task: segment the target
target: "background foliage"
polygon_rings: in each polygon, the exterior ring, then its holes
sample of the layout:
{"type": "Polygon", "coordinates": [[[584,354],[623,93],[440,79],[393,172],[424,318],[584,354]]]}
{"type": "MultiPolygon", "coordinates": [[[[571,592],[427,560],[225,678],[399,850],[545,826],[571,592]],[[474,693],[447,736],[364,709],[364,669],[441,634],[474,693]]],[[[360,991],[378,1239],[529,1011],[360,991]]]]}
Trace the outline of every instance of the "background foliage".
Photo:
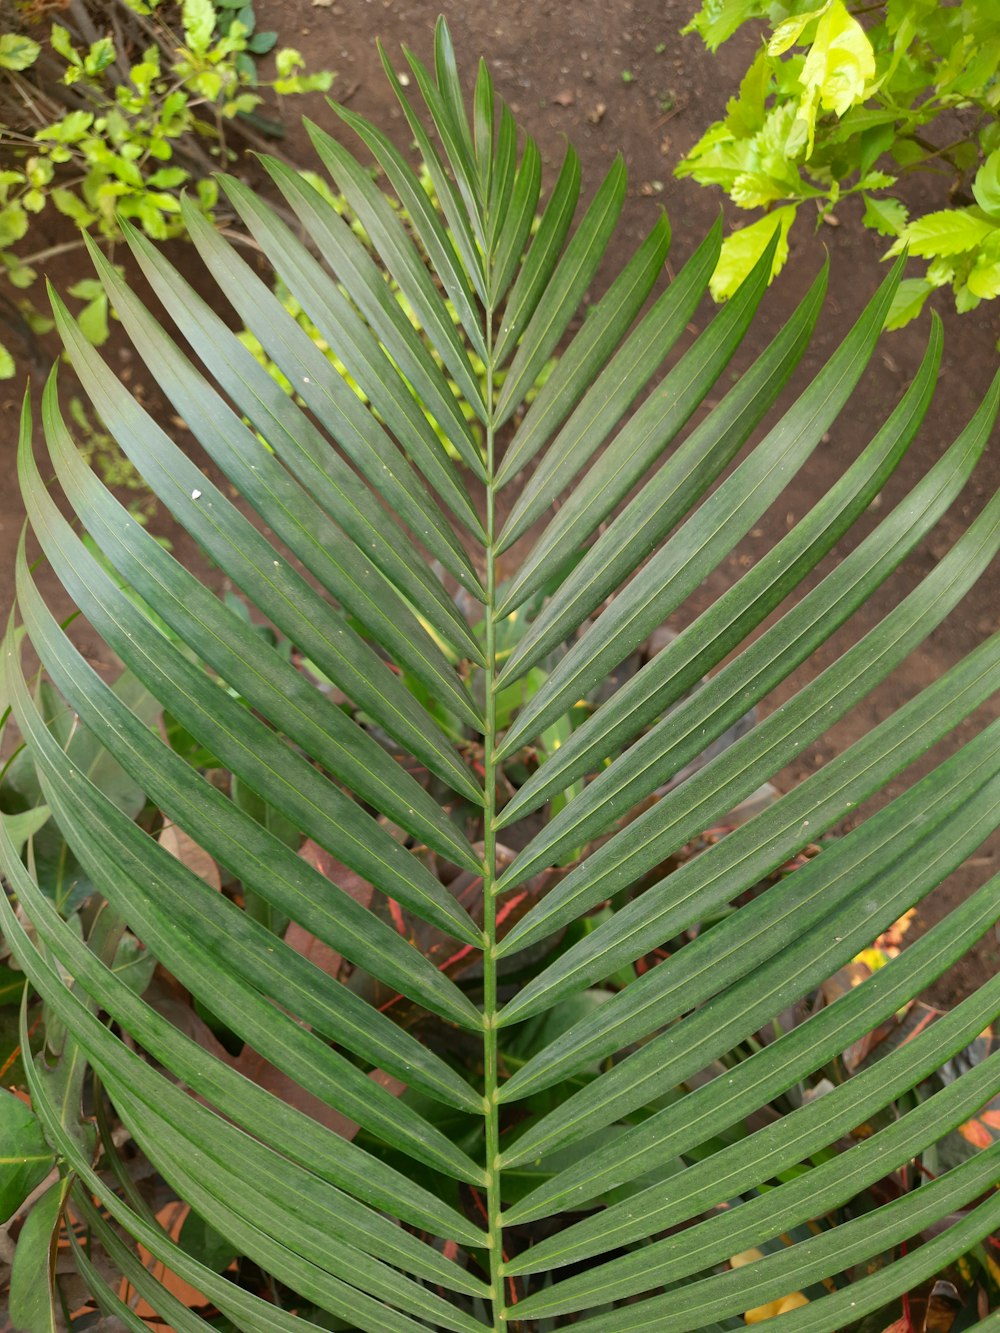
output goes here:
{"type": "Polygon", "coordinates": [[[740,209],[768,209],[769,219],[751,223],[727,239],[712,289],[718,300],[732,294],[778,225],[781,237],[773,268],[777,273],[786,258],[788,232],[800,213],[822,220],[837,209],[851,217],[860,205],[864,226],[889,239],[888,257],[907,247],[912,257],[927,261],[922,276],[903,280],[888,320],[891,328],[915,318],[932,290],[949,285],[960,313],[1000,295],[1000,13],[992,0],[897,0],[854,6],[832,0],[817,8],[807,0],[708,0],[685,31],[697,31],[713,52],[746,24],[767,17],[772,25],[723,120],[712,125],[681,163],[677,173],[723,189],[740,209]],[[914,213],[903,183],[918,172],[930,175],[942,206],[914,213]]]}
{"type": "MultiPolygon", "coordinates": [[[[302,54],[288,46],[274,51],[274,77],[261,81],[256,60],[276,47],[277,33],[257,30],[253,4],[228,0],[114,0],[91,11],[79,0],[52,23],[19,15],[16,29],[0,36],[0,118],[0,254],[8,309],[38,333],[52,324],[22,292],[36,284],[40,265],[75,244],[36,245],[40,215],[52,209],[70,219],[78,229],[111,249],[121,238],[120,218],[129,219],[157,240],[186,234],[178,200],[184,191],[191,193],[205,216],[216,217],[219,191],[213,174],[237,158],[236,148],[282,130],[280,124],[259,114],[265,92],[282,97],[330,87],[332,73],[305,74],[302,54]]],[[[68,293],[84,303],[79,315],[85,335],[98,345],[107,337],[108,305],[102,285],[86,276],[71,286],[68,293]]],[[[0,378],[11,378],[15,369],[10,351],[0,344],[0,378]]]]}

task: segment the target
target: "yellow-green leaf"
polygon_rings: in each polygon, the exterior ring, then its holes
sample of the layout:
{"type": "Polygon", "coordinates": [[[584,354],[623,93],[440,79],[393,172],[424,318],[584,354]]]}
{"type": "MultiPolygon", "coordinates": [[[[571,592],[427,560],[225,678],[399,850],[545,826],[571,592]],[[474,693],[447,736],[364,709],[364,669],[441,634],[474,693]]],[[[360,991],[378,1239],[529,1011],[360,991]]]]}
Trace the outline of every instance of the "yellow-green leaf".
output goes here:
{"type": "Polygon", "coordinates": [[[1000,258],[982,254],[970,271],[967,280],[969,291],[975,296],[981,299],[992,299],[1000,295],[1000,258]]]}
{"type": "Polygon", "coordinates": [[[187,44],[196,52],[204,52],[210,43],[216,21],[215,9],[210,0],[184,0],[182,8],[182,18],[187,44]]]}
{"type": "Polygon", "coordinates": [[[767,247],[777,228],[780,232],[772,266],[771,280],[780,272],[788,256],[788,233],[796,214],[796,205],[787,205],[773,211],[752,224],[732,233],[723,243],[718,262],[710,283],[711,294],[715,300],[722,301],[732,296],[767,247]]]}
{"type": "Polygon", "coordinates": [[[831,0],[818,22],[815,39],[808,53],[799,79],[803,92],[797,116],[800,126],[798,143],[804,137],[808,155],[812,153],[816,117],[820,109],[834,112],[838,117],[864,99],[868,84],[875,76],[875,57],[873,48],[861,24],[850,14],[841,0],[831,0]]]}
{"type": "Polygon", "coordinates": [[[992,215],[1000,215],[1000,149],[995,149],[986,159],[977,172],[972,189],[976,202],[983,211],[992,215]]]}
{"type": "Polygon", "coordinates": [[[768,44],[767,51],[770,56],[777,56],[783,54],[799,41],[806,27],[815,20],[825,15],[830,6],[829,0],[827,4],[819,8],[789,17],[777,25],[768,44]]]}
{"type": "Polygon", "coordinates": [[[880,199],[864,194],[865,211],[863,220],[865,226],[885,236],[899,236],[906,225],[908,217],[907,209],[901,201],[891,198],[880,199]]]}
{"type": "Polygon", "coordinates": [[[953,255],[976,249],[986,240],[1000,229],[986,218],[969,209],[946,209],[929,213],[910,222],[889,251],[890,256],[900,253],[905,246],[914,257],[932,257],[953,255]]]}
{"type": "Polygon", "coordinates": [[[40,53],[40,45],[32,39],[18,33],[8,33],[0,36],[0,68],[16,71],[22,70],[32,65],[40,53]]]}
{"type": "Polygon", "coordinates": [[[28,229],[28,220],[26,212],[20,202],[15,202],[0,210],[0,249],[5,249],[23,237],[28,229]]]}
{"type": "Polygon", "coordinates": [[[747,20],[760,12],[761,7],[756,0],[727,0],[721,4],[716,0],[706,0],[701,9],[682,30],[682,36],[697,30],[710,51],[715,52],[719,46],[736,32],[747,20]]]}
{"type": "Polygon", "coordinates": [[[919,315],[927,298],[933,289],[933,285],[925,279],[908,278],[901,281],[894,296],[892,304],[886,318],[885,328],[890,330],[899,328],[910,322],[919,315]]]}
{"type": "Polygon", "coordinates": [[[50,36],[50,42],[53,49],[69,62],[79,63],[79,57],[72,42],[71,34],[68,29],[58,23],[53,23],[50,36]]]}

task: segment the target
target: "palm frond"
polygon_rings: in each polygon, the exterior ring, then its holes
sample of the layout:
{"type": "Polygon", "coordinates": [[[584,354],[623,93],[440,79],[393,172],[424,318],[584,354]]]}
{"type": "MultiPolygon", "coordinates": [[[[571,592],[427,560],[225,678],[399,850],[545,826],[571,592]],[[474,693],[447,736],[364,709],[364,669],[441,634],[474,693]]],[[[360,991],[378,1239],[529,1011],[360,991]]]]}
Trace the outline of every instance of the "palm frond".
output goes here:
{"type": "Polygon", "coordinates": [[[580,160],[570,148],[538,218],[542,162],[480,65],[468,110],[450,38],[439,24],[431,67],[406,53],[422,110],[382,55],[422,159],[423,176],[378,128],[342,106],[336,113],[384,171],[394,203],[342,143],[308,125],[329,189],[266,157],[261,164],[298,228],[235,178],[223,187],[289,299],[283,298],[188,204],[183,215],[207,272],[270,364],[263,366],[206,295],[131,226],[124,234],[163,314],[153,314],[95,249],[95,269],[138,353],[212,465],[203,468],[121,384],[53,293],[57,330],[92,406],[155,494],[252,608],[245,617],[138,524],[77,454],[53,374],[41,399],[47,455],[73,516],[50,495],[32,451],[32,410],[23,413],[17,469],[33,536],[72,600],[154,702],[266,812],[218,786],[97,673],[47,606],[22,545],[15,567],[20,628],[8,630],[1,689],[67,847],[102,897],[103,927],[90,938],[46,896],[33,852],[22,859],[9,814],[0,817],[0,863],[19,908],[0,898],[4,939],[75,1055],[71,1095],[57,1096],[39,1055],[25,1059],[33,1106],[67,1174],[77,1266],[108,1316],[141,1327],[91,1247],[181,1333],[207,1326],[138,1260],[130,1236],[242,1329],[470,1330],[581,1317],[574,1327],[602,1332],[720,1328],[787,1292],[809,1292],[782,1328],[843,1330],[966,1251],[999,1223],[995,1145],[876,1207],[849,1213],[854,1199],[935,1146],[1000,1091],[998,1054],[938,1086],[925,1083],[1000,1013],[998,979],[820,1098],[800,1087],[904,1008],[987,934],[1000,915],[1000,878],[990,879],[885,967],[786,1030],[774,1025],[972,855],[999,822],[1000,724],[968,725],[1000,687],[1000,634],[994,635],[818,771],[694,857],[679,854],[852,710],[943,622],[1000,551],[1000,495],[883,620],[754,726],[732,729],[839,632],[953,505],[985,448],[1000,404],[1000,377],[936,464],[838,563],[823,564],[870,507],[916,439],[939,377],[943,334],[936,318],[913,383],[825,496],[770,550],[647,662],[618,671],[723,563],[809,460],[867,370],[904,267],[898,263],[812,381],[773,422],[769,418],[821,315],[826,269],[747,371],[720,387],[764,297],[776,238],[738,292],[683,346],[719,256],[721,223],[664,283],[671,228],[659,217],[572,333],[584,297],[612,249],[627,182],[619,159],[583,205],[580,160]],[[284,1309],[195,1259],[157,1226],[105,1135],[96,1160],[78,1121],[87,1076],[170,1189],[289,1296],[284,1309]],[[174,978],[270,1071],[283,1097],[181,1030],[120,976],[106,947],[128,927],[174,978]],[[25,637],[72,715],[156,813],[138,820],[75,754],[21,661],[25,637]],[[222,894],[160,844],[158,821],[171,821],[218,864],[232,890],[222,894]],[[779,868],[849,817],[852,827],[792,874],[779,868]],[[340,961],[326,970],[284,936],[289,921],[340,961]],[[887,791],[919,756],[950,740],[923,778],[887,791]],[[329,876],[297,852],[304,839],[330,860],[329,876]],[[874,1131],[843,1152],[831,1149],[865,1121],[874,1131]],[[896,1262],[868,1277],[864,1265],[893,1249],[896,1262]],[[763,1246],[763,1258],[735,1268],[732,1257],[763,1246]]]}

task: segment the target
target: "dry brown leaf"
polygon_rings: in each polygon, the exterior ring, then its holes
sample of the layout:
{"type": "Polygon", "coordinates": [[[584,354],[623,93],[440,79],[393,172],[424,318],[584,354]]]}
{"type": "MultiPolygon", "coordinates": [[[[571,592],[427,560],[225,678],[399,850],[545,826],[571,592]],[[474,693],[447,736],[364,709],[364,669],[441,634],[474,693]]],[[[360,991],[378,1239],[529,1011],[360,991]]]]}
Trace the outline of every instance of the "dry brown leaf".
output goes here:
{"type": "MultiPolygon", "coordinates": [[[[236,1056],[231,1055],[194,1010],[183,989],[174,979],[160,969],[145,997],[152,1007],[216,1058],[280,1099],[345,1139],[352,1139],[358,1131],[357,1124],[304,1089],[248,1045],[236,1056]]],[[[366,908],[371,906],[373,887],[313,841],[307,841],[298,854],[339,889],[366,908]]],[[[342,961],[340,954],[294,921],[285,932],[285,942],[329,975],[338,978],[342,961]]],[[[397,1096],[406,1089],[405,1083],[377,1069],[368,1076],[397,1096]]],[[[182,835],[182,830],[171,828],[164,833],[182,835]]],[[[173,855],[179,854],[167,845],[173,855]]]]}
{"type": "MultiPolygon", "coordinates": [[[[366,909],[370,908],[374,891],[371,885],[312,840],[306,840],[298,854],[315,869],[366,909]]],[[[294,921],[288,926],[284,937],[287,944],[333,978],[340,978],[342,958],[338,951],[316,938],[312,933],[294,921]]]]}
{"type": "MultiPolygon", "coordinates": [[[[183,991],[171,977],[158,973],[144,998],[160,1014],[214,1057],[281,1099],[343,1137],[351,1140],[357,1132],[358,1126],[344,1115],[307,1092],[247,1045],[237,1057],[228,1053],[211,1030],[183,997],[183,991]]],[[[369,1076],[396,1095],[400,1095],[407,1085],[378,1069],[369,1076]]]]}
{"type": "Polygon", "coordinates": [[[312,840],[307,840],[300,849],[298,854],[320,873],[330,880],[365,908],[370,906],[373,895],[373,886],[351,870],[312,840]]]}
{"type": "Polygon", "coordinates": [[[172,823],[167,823],[161,832],[158,840],[161,846],[190,870],[204,880],[209,886],[217,891],[221,889],[221,874],[216,862],[184,829],[172,823]]]}
{"type": "Polygon", "coordinates": [[[321,970],[334,978],[339,978],[343,959],[339,953],[296,922],[291,922],[284,935],[285,942],[298,953],[313,963],[321,970]]]}
{"type": "Polygon", "coordinates": [[[940,1279],[936,1281],[930,1297],[923,1327],[924,1333],[949,1333],[961,1308],[963,1303],[956,1287],[949,1281],[940,1279]]]}
{"type": "MultiPolygon", "coordinates": [[[[343,1114],[311,1094],[250,1048],[246,1046],[238,1058],[226,1057],[234,1069],[293,1108],[297,1109],[343,1138],[350,1140],[358,1133],[358,1125],[343,1114]]],[[[377,1069],[368,1076],[389,1090],[392,1095],[399,1096],[406,1088],[405,1083],[377,1069]]]]}

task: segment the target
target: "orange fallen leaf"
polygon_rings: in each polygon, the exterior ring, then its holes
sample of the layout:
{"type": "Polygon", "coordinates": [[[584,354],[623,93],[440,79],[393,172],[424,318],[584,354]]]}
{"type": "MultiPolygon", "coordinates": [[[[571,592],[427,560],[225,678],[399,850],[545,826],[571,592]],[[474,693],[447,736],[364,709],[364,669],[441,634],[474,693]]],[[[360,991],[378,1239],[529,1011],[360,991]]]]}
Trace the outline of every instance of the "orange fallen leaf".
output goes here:
{"type": "Polygon", "coordinates": [[[991,1147],[994,1141],[992,1136],[980,1120],[973,1118],[961,1125],[959,1131],[965,1139],[977,1148],[982,1149],[991,1147]]]}
{"type": "MultiPolygon", "coordinates": [[[[161,1261],[155,1259],[140,1243],[136,1248],[141,1262],[166,1289],[189,1309],[195,1310],[210,1306],[211,1302],[199,1291],[174,1273],[161,1261]]],[[[173,1241],[177,1243],[184,1222],[190,1210],[189,1205],[175,1200],[165,1205],[156,1215],[157,1220],[173,1241]]],[[[140,1319],[151,1322],[153,1327],[160,1327],[159,1317],[156,1311],[136,1293],[126,1279],[122,1279],[119,1295],[140,1319]]]]}

